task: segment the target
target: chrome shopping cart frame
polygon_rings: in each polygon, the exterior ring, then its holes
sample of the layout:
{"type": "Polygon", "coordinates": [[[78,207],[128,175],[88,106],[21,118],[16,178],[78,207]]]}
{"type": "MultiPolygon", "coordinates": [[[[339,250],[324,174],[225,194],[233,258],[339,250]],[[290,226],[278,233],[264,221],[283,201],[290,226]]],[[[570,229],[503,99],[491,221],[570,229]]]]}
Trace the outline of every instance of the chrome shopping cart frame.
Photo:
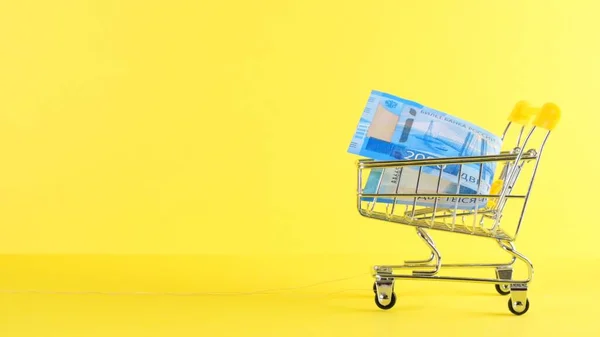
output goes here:
{"type": "MultiPolygon", "coordinates": [[[[397,303],[394,288],[396,279],[463,281],[468,282],[494,284],[497,292],[502,295],[510,295],[508,302],[509,312],[520,316],[529,310],[528,287],[533,277],[534,267],[528,258],[516,250],[514,243],[519,233],[544,146],[550,134],[560,119],[560,110],[554,103],[548,103],[539,108],[532,107],[525,101],[518,102],[509,117],[509,121],[502,136],[503,141],[512,125],[521,126],[515,149],[495,155],[412,160],[377,161],[369,159],[362,159],[357,162],[358,174],[357,206],[360,214],[367,218],[414,226],[418,235],[431,251],[429,258],[422,260],[406,261],[400,265],[375,265],[371,272],[375,280],[373,287],[376,305],[382,309],[390,309],[397,303]],[[419,182],[423,168],[432,166],[459,165],[458,183],[460,187],[461,171],[465,164],[480,164],[479,185],[484,164],[492,162],[503,164],[500,175],[493,183],[489,194],[485,195],[477,194],[419,193],[419,182]],[[443,264],[441,255],[429,233],[430,229],[492,239],[513,258],[507,263],[450,264],[443,264]],[[375,169],[383,170],[396,169],[399,185],[403,170],[407,167],[418,168],[415,193],[381,194],[378,187],[375,194],[363,193],[363,171],[375,169]],[[447,197],[458,198],[487,198],[487,205],[480,209],[476,208],[472,211],[455,208],[438,208],[438,199],[447,197]],[[440,276],[440,270],[451,268],[495,268],[496,278],[440,276]],[[510,231],[501,226],[501,220],[507,201],[520,198],[522,203],[517,212],[518,219],[514,230],[510,231]],[[524,164],[533,163],[532,171],[524,194],[513,194],[513,188],[521,175],[524,164]],[[513,265],[517,260],[522,261],[527,267],[527,279],[513,279],[513,265]],[[525,149],[536,129],[545,132],[538,148],[525,149]],[[417,206],[417,197],[434,198],[433,207],[417,206]],[[398,198],[414,198],[413,204],[407,203],[405,208],[395,202],[398,198]],[[392,203],[378,204],[377,199],[394,198],[392,203]],[[528,133],[524,130],[529,126],[533,117],[533,122],[528,133]],[[397,273],[400,269],[412,273],[397,273]],[[525,132],[525,140],[520,143],[525,132]]],[[[439,169],[438,192],[443,169],[439,169]]]]}

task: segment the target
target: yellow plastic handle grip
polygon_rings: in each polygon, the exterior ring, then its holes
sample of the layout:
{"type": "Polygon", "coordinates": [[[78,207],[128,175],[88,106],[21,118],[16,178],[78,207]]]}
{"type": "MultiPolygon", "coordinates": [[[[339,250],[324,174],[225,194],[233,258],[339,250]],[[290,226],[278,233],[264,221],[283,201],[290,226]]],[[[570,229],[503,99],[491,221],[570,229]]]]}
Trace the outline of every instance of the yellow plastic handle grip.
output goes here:
{"type": "Polygon", "coordinates": [[[559,108],[556,104],[552,103],[547,103],[542,106],[537,116],[533,122],[533,125],[550,131],[554,129],[560,120],[561,112],[559,108]]]}
{"type": "Polygon", "coordinates": [[[515,106],[509,116],[508,120],[514,123],[519,124],[524,126],[528,125],[532,117],[540,111],[540,108],[536,108],[531,106],[527,101],[519,101],[515,106]]]}

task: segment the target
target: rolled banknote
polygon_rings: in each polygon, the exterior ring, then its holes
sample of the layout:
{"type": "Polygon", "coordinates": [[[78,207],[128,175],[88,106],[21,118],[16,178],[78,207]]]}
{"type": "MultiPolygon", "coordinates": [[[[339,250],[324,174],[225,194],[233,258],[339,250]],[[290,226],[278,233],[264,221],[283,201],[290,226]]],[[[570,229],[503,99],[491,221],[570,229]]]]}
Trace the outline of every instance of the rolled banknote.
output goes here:
{"type": "MultiPolygon", "coordinates": [[[[409,160],[448,157],[491,155],[500,154],[502,142],[500,137],[473,124],[448,114],[390,94],[378,91],[372,91],[348,149],[350,153],[377,160],[409,160]]],[[[442,168],[437,166],[423,167],[417,186],[418,167],[376,169],[370,170],[363,193],[376,194],[428,193],[465,194],[489,194],[497,163],[482,164],[448,165],[442,168]],[[441,168],[442,174],[438,190],[438,180],[441,168]]],[[[437,208],[448,208],[473,209],[484,207],[487,201],[482,198],[463,198],[446,197],[438,199],[437,208]]],[[[416,198],[410,197],[395,198],[377,198],[377,202],[407,204],[413,204],[416,198]]],[[[416,204],[420,206],[434,206],[434,197],[417,197],[416,204]]],[[[365,197],[365,201],[373,200],[365,197]]]]}

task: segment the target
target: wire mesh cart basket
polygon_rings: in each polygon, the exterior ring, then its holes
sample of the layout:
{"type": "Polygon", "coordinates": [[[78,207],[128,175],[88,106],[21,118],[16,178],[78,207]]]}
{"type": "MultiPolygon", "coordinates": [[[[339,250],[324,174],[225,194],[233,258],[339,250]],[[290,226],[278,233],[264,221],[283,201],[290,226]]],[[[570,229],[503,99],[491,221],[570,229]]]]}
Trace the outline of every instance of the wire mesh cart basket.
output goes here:
{"type": "Polygon", "coordinates": [[[429,258],[421,260],[407,261],[399,265],[376,265],[371,269],[374,280],[373,289],[376,305],[383,310],[392,308],[396,302],[396,295],[394,291],[395,280],[400,279],[457,281],[493,284],[500,295],[509,295],[508,308],[512,314],[521,315],[529,310],[528,287],[533,277],[534,267],[528,258],[516,250],[515,242],[520,230],[544,146],[550,134],[560,120],[560,109],[552,102],[536,108],[523,101],[516,104],[508,119],[508,123],[501,138],[504,143],[511,126],[517,126],[518,137],[515,148],[493,155],[407,160],[377,161],[370,159],[362,159],[357,162],[357,206],[360,214],[368,218],[411,226],[415,228],[418,235],[431,251],[429,258]],[[443,264],[441,255],[429,233],[430,229],[492,239],[500,248],[511,256],[510,262],[496,263],[443,264]],[[412,171],[413,175],[408,178],[414,181],[414,193],[380,193],[379,185],[374,193],[365,193],[365,175],[374,170],[385,171],[392,170],[398,185],[407,172],[412,171]],[[461,172],[466,165],[478,165],[480,178],[475,183],[480,184],[484,166],[493,163],[501,167],[489,190],[489,194],[471,194],[461,193],[461,172]],[[444,169],[450,167],[458,170],[456,193],[420,192],[419,186],[424,170],[433,167],[439,171],[437,178],[438,192],[444,169]],[[495,270],[495,278],[489,278],[439,275],[441,270],[453,269],[488,268],[495,270]],[[513,279],[513,265],[520,260],[527,268],[527,278],[513,279]],[[469,209],[458,207],[458,201],[462,198],[475,198],[482,206],[469,209]],[[500,221],[509,209],[515,217],[512,221],[500,221]],[[517,193],[518,182],[524,184],[523,193],[517,193]],[[456,207],[448,207],[448,200],[456,200],[456,207]],[[429,200],[430,204],[424,205],[417,200],[429,200]],[[525,168],[529,168],[530,173],[525,175],[525,168]],[[379,202],[385,198],[389,202],[379,202]]]}

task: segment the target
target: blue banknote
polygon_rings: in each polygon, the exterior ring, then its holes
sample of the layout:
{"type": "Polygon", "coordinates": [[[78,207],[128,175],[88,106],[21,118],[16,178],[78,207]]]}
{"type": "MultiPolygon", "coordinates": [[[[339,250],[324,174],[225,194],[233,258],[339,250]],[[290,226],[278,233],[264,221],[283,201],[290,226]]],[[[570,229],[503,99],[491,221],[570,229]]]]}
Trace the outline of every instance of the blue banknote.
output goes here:
{"type": "MultiPolygon", "coordinates": [[[[430,108],[418,103],[379,91],[372,91],[368,100],[348,149],[350,153],[377,160],[409,160],[433,158],[491,155],[500,153],[502,142],[500,137],[478,126],[446,113],[430,108]]],[[[371,170],[367,179],[364,193],[379,193],[383,194],[414,193],[488,194],[493,180],[496,167],[496,163],[485,163],[482,168],[479,164],[455,165],[448,165],[444,167],[433,166],[423,167],[417,192],[416,188],[418,167],[406,167],[402,170],[392,168],[371,170]],[[439,169],[443,170],[438,190],[439,169]]],[[[473,198],[439,198],[437,207],[468,209],[483,207],[488,200],[473,198]]],[[[418,197],[417,206],[433,206],[434,198],[418,197]]],[[[396,202],[402,204],[412,204],[415,198],[396,198],[396,202]]],[[[377,198],[377,202],[392,203],[395,199],[377,198]]]]}

